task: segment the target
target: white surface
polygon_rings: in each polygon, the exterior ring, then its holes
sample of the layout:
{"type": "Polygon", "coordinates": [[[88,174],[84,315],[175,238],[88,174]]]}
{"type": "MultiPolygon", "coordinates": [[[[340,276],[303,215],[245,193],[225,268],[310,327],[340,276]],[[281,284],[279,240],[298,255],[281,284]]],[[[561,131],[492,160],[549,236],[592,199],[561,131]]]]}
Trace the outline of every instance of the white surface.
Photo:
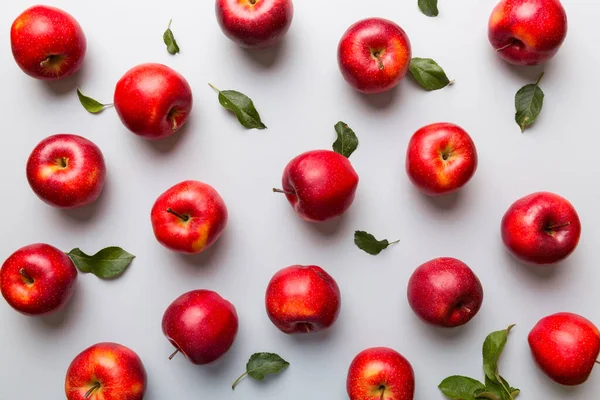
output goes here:
{"type": "Polygon", "coordinates": [[[155,2],[135,0],[103,1],[56,0],[52,3],[76,16],[87,34],[88,52],[83,71],[76,78],[50,85],[34,80],[19,71],[10,54],[8,32],[13,19],[30,4],[24,1],[4,2],[0,20],[4,35],[0,73],[3,148],[0,204],[1,228],[0,260],[26,244],[44,241],[67,251],[76,246],[90,253],[109,245],[119,245],[138,256],[123,278],[107,283],[89,275],[79,275],[76,295],[66,311],[57,316],[37,319],[21,316],[0,300],[0,400],[64,399],[63,376],[74,355],[98,341],[115,341],[133,348],[143,360],[148,373],[148,400],[227,399],[343,399],[348,365],[357,352],[372,346],[391,346],[412,362],[417,378],[416,399],[443,399],[436,386],[449,374],[464,374],[482,379],[480,348],[486,334],[516,322],[500,368],[511,384],[522,389],[522,399],[593,399],[600,390],[600,371],[594,371],[588,384],[570,390],[553,384],[533,364],[525,337],[542,316],[559,311],[577,312],[600,324],[599,287],[598,138],[594,124],[600,76],[592,71],[600,62],[596,30],[600,2],[567,1],[570,33],[558,56],[544,67],[519,69],[508,66],[495,55],[487,40],[487,21],[495,1],[469,0],[441,1],[438,19],[421,15],[414,0],[390,1],[296,0],[295,19],[286,41],[274,51],[250,52],[239,49],[222,35],[214,17],[213,0],[155,2]],[[429,94],[407,79],[392,93],[370,97],[355,94],[343,81],[336,63],[337,42],[349,24],[372,15],[396,20],[410,35],[414,56],[435,58],[457,84],[429,94]],[[127,132],[112,109],[99,116],[88,115],[78,103],[75,86],[102,101],[111,102],[115,82],[130,66],[149,61],[163,62],[181,72],[192,85],[195,101],[192,118],[178,138],[153,145],[127,132]],[[357,133],[362,143],[351,159],[361,178],[356,200],[349,213],[336,223],[316,226],[301,222],[283,197],[269,191],[280,184],[282,169],[293,156],[310,149],[331,147],[336,121],[345,120],[357,133]],[[568,198],[577,208],[584,228],[577,252],[553,273],[536,273],[512,260],[505,252],[499,234],[500,219],[513,200],[537,190],[551,190],[568,198]],[[62,132],[82,134],[100,146],[108,164],[108,182],[100,201],[91,208],[66,213],[45,205],[31,192],[25,177],[25,162],[31,150],[43,137],[62,132]],[[201,257],[183,257],[160,247],[153,235],[148,214],[157,196],[173,184],[186,179],[199,179],[215,186],[227,203],[231,217],[225,233],[216,246],[201,257]],[[214,365],[197,368],[181,357],[167,361],[172,349],[159,328],[164,309],[180,294],[196,288],[213,288],[236,305],[240,319],[239,335],[231,351],[214,365]],[[451,199],[432,200],[417,194],[404,173],[405,148],[413,131],[437,120],[456,122],[472,134],[479,151],[480,166],[469,186],[451,199]],[[271,276],[281,268],[295,263],[322,265],[337,281],[343,294],[341,317],[329,332],[309,336],[285,336],[270,323],[264,309],[264,291],[271,276]],[[485,300],[479,315],[464,328],[442,331],[422,324],[411,312],[405,296],[408,277],[419,264],[437,256],[459,257],[475,270],[485,287],[485,300]],[[208,81],[223,89],[237,89],[252,97],[270,130],[246,131],[218,103],[208,81]],[[515,91],[536,79],[543,69],[546,100],[540,120],[523,135],[513,121],[515,91]],[[257,351],[275,351],[291,362],[291,369],[265,382],[243,381],[233,394],[229,385],[241,373],[250,354],[257,351]],[[356,228],[402,242],[376,258],[360,252],[351,241],[356,228]],[[174,57],[167,53],[161,39],[169,19],[183,53],[174,57]]]}

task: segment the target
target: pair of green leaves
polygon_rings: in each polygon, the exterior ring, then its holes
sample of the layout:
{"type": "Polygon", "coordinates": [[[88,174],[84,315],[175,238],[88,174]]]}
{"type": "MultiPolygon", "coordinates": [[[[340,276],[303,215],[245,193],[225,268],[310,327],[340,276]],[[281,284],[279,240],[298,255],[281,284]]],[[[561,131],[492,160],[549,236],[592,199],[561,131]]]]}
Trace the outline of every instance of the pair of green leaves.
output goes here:
{"type": "Polygon", "coordinates": [[[382,240],[377,240],[373,235],[368,233],[364,231],[356,231],[354,237],[354,244],[362,250],[372,255],[376,255],[380,254],[383,250],[387,249],[390,245],[398,243],[399,241],[390,242],[386,239],[382,240]]]}
{"type": "Polygon", "coordinates": [[[172,55],[174,55],[180,52],[180,49],[174,37],[174,35],[171,29],[172,19],[169,22],[167,30],[164,32],[163,36],[163,40],[165,44],[167,47],[167,51],[172,55]]]}
{"type": "Polygon", "coordinates": [[[222,91],[209,83],[209,86],[219,93],[218,98],[220,103],[224,108],[233,112],[236,116],[241,125],[248,129],[267,129],[266,125],[262,123],[260,116],[254,105],[253,101],[248,97],[242,93],[232,90],[228,90],[222,91]]]}
{"type": "Polygon", "coordinates": [[[418,5],[422,13],[426,15],[426,16],[433,17],[438,16],[439,13],[438,8],[438,0],[418,0],[418,5]]]}
{"type": "Polygon", "coordinates": [[[131,254],[119,247],[107,247],[93,255],[89,255],[85,253],[78,248],[76,248],[66,253],[73,262],[77,269],[84,273],[91,273],[102,279],[109,279],[117,277],[123,273],[135,257],[131,254]]]}
{"type": "Polygon", "coordinates": [[[443,69],[433,60],[428,58],[412,58],[409,65],[409,69],[414,79],[425,89],[429,91],[441,89],[453,83],[447,76],[443,69]]]}
{"type": "Polygon", "coordinates": [[[544,98],[544,94],[539,85],[544,75],[543,72],[535,84],[529,84],[521,88],[517,93],[515,97],[515,107],[516,109],[515,120],[521,129],[521,132],[524,132],[526,128],[534,123],[542,110],[544,98]]]}
{"type": "Polygon", "coordinates": [[[232,385],[232,390],[234,390],[239,381],[247,375],[256,380],[263,381],[268,374],[275,374],[288,367],[290,363],[286,361],[278,355],[274,353],[264,353],[256,353],[252,355],[246,365],[246,370],[232,385]]]}
{"type": "Polygon", "coordinates": [[[513,400],[520,394],[520,390],[510,386],[506,380],[500,376],[498,369],[498,363],[508,338],[508,334],[514,326],[513,324],[506,329],[494,332],[487,336],[484,342],[482,350],[483,360],[483,368],[485,375],[485,384],[471,378],[462,376],[452,376],[445,379],[438,386],[444,395],[451,399],[462,400],[474,400],[478,399],[501,400],[513,400]]]}

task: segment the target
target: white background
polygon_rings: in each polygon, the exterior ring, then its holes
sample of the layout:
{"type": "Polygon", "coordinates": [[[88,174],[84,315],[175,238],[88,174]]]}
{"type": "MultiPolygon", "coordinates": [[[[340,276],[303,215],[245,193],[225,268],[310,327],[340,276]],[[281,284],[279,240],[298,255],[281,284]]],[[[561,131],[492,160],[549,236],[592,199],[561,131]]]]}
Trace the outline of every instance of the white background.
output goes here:
{"type": "Polygon", "coordinates": [[[599,290],[598,133],[594,117],[598,114],[597,89],[600,85],[597,18],[600,3],[584,0],[565,2],[570,24],[567,40],[555,59],[541,67],[514,68],[499,59],[487,41],[487,22],[495,0],[441,0],[439,18],[424,17],[413,0],[296,0],[294,22],[285,42],[272,51],[244,51],[226,39],[216,23],[213,1],[57,0],[53,3],[77,17],[88,38],[88,51],[83,70],[74,78],[50,84],[31,79],[20,71],[10,54],[9,29],[13,19],[29,5],[26,1],[3,2],[0,24],[5,36],[1,49],[0,74],[3,153],[0,174],[0,256],[2,260],[24,245],[42,241],[68,251],[75,246],[92,253],[108,245],[119,245],[138,256],[126,274],[110,283],[81,273],[71,305],[58,315],[42,318],[23,317],[0,300],[0,400],[64,399],[63,380],[70,361],[82,350],[100,341],[116,341],[132,348],[142,357],[148,373],[147,399],[344,399],[347,368],[355,354],[370,346],[393,346],[410,360],[416,373],[416,399],[443,399],[436,386],[448,375],[463,374],[482,379],[480,348],[486,334],[516,322],[501,363],[501,373],[528,399],[593,399],[600,390],[600,371],[594,371],[589,382],[572,390],[555,385],[535,367],[525,338],[539,318],[558,311],[575,311],[600,324],[599,290]],[[457,84],[428,94],[407,77],[393,92],[371,97],[356,94],[341,78],[336,61],[337,43],[349,24],[375,15],[399,22],[411,39],[414,56],[435,58],[457,84]],[[192,86],[195,101],[191,119],[178,137],[151,144],[126,131],[111,108],[97,117],[84,112],[77,100],[75,86],[103,102],[111,102],[115,83],[126,70],[142,62],[162,62],[181,72],[192,86]],[[339,119],[349,123],[361,140],[351,160],[361,178],[355,204],[340,221],[314,226],[299,220],[283,197],[271,193],[289,159],[304,151],[330,147],[335,138],[333,126],[339,119]],[[107,184],[99,202],[85,210],[62,211],[46,206],[32,193],[24,174],[28,155],[40,140],[54,133],[76,133],[91,139],[103,150],[108,170],[107,184]],[[530,269],[513,260],[504,250],[499,233],[500,218],[513,201],[539,189],[553,191],[568,198],[577,208],[584,228],[580,245],[572,257],[555,269],[530,269]],[[197,179],[213,185],[227,202],[231,219],[219,243],[200,257],[184,257],[162,248],[152,234],[149,214],[157,195],[184,179],[197,179]],[[172,349],[159,327],[164,309],[180,294],[198,288],[214,289],[236,305],[240,320],[239,336],[229,353],[213,365],[197,367],[180,357],[167,361],[172,349]],[[405,148],[412,133],[424,124],[447,120],[463,126],[472,135],[479,152],[480,166],[472,182],[456,196],[435,200],[420,195],[411,185],[404,171],[405,148]],[[264,309],[264,290],[274,272],[291,264],[319,264],[337,280],[342,292],[342,310],[338,321],[330,331],[309,336],[285,336],[270,323],[264,309]],[[417,265],[437,256],[454,256],[468,263],[484,283],[485,297],[480,314],[465,327],[445,331],[424,325],[412,313],[406,299],[406,282],[417,265]],[[244,92],[254,100],[269,130],[247,132],[219,104],[208,84],[244,92]],[[514,121],[514,95],[521,86],[535,81],[543,70],[546,101],[538,122],[523,135],[514,121]],[[253,352],[275,351],[291,362],[289,370],[264,382],[243,381],[233,393],[229,387],[253,352]],[[359,251],[352,242],[356,228],[401,242],[375,258],[359,251]],[[182,54],[170,57],[161,39],[170,17],[182,54]]]}

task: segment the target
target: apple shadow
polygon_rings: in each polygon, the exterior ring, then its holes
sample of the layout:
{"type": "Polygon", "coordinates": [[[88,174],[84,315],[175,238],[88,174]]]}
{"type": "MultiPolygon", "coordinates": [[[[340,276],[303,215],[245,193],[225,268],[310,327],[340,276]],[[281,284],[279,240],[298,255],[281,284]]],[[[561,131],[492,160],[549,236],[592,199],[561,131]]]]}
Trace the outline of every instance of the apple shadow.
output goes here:
{"type": "Polygon", "coordinates": [[[86,206],[70,209],[60,209],[58,214],[62,217],[66,217],[66,219],[84,223],[92,220],[106,208],[108,196],[107,191],[110,191],[110,178],[107,176],[103,189],[98,199],[94,202],[86,206]]]}
{"type": "Polygon", "coordinates": [[[68,326],[75,312],[75,307],[82,304],[80,289],[79,285],[76,280],[73,295],[67,304],[62,308],[56,312],[48,315],[37,317],[29,317],[36,326],[36,328],[40,328],[44,330],[56,330],[68,326]]]}
{"type": "Polygon", "coordinates": [[[514,65],[509,63],[505,61],[500,57],[496,55],[496,62],[500,63],[502,69],[506,72],[517,77],[524,82],[522,86],[527,84],[534,83],[538,80],[542,72],[550,70],[551,61],[539,65],[531,66],[524,66],[514,65]]]}
{"type": "Polygon", "coordinates": [[[237,46],[238,50],[244,57],[246,59],[254,64],[267,69],[271,68],[278,64],[279,60],[281,60],[287,49],[287,39],[283,38],[281,41],[272,46],[264,48],[254,49],[245,48],[237,46]]]}
{"type": "Polygon", "coordinates": [[[541,387],[549,387],[556,395],[556,399],[575,399],[573,400],[584,398],[581,396],[584,389],[584,385],[570,386],[564,386],[554,381],[544,374],[532,357],[530,357],[529,366],[529,370],[533,371],[534,375],[535,385],[541,387]]]}
{"type": "Polygon", "coordinates": [[[348,86],[347,90],[351,90],[355,96],[359,98],[363,104],[367,105],[370,109],[378,111],[384,111],[388,109],[396,100],[399,96],[399,93],[401,89],[401,83],[392,89],[382,93],[374,94],[367,94],[359,92],[353,89],[348,86]]]}
{"type": "Polygon", "coordinates": [[[62,79],[51,81],[44,81],[44,86],[47,91],[54,95],[58,96],[62,96],[71,95],[76,96],[76,90],[79,85],[86,80],[87,68],[85,61],[80,70],[76,73],[68,77],[62,79]]]}
{"type": "Polygon", "coordinates": [[[548,281],[556,279],[566,270],[570,269],[569,263],[569,259],[563,261],[556,264],[548,265],[537,265],[525,263],[516,258],[505,249],[504,249],[503,254],[505,262],[522,277],[525,276],[530,278],[532,277],[537,280],[541,279],[545,281],[548,281]]]}
{"type": "Polygon", "coordinates": [[[428,338],[434,342],[440,341],[447,342],[454,342],[462,340],[466,336],[468,336],[468,332],[474,329],[473,321],[478,317],[474,316],[472,320],[461,326],[450,328],[440,327],[429,324],[422,321],[413,313],[412,314],[413,326],[418,326],[417,330],[421,331],[419,336],[428,338]]]}
{"type": "Polygon", "coordinates": [[[164,155],[170,153],[179,146],[180,146],[188,132],[193,129],[193,125],[194,121],[193,116],[190,116],[186,122],[176,133],[171,136],[164,139],[156,140],[150,140],[139,137],[146,145],[148,147],[160,155],[164,155]]]}
{"type": "Polygon", "coordinates": [[[343,215],[328,221],[322,222],[311,222],[302,220],[302,226],[308,228],[306,229],[317,233],[324,236],[334,236],[346,227],[348,219],[346,215],[349,211],[343,215]]]}
{"type": "Polygon", "coordinates": [[[227,248],[227,243],[229,240],[229,235],[227,229],[217,241],[209,248],[199,254],[191,255],[183,254],[179,253],[174,255],[178,257],[184,263],[176,263],[185,265],[189,271],[196,273],[200,271],[204,271],[211,270],[218,267],[221,264],[218,261],[223,249],[227,248]]]}
{"type": "MultiPolygon", "coordinates": [[[[226,374],[230,367],[234,362],[235,357],[237,352],[235,350],[236,344],[236,340],[231,347],[223,356],[211,363],[199,367],[199,371],[203,374],[209,375],[215,378],[222,378],[226,374]]],[[[234,377],[230,380],[232,384],[236,378],[238,377],[234,377]]]]}
{"type": "MultiPolygon", "coordinates": [[[[299,345],[312,347],[315,346],[324,346],[328,343],[337,339],[339,335],[339,324],[334,323],[331,327],[322,331],[317,332],[305,333],[300,333],[296,334],[288,335],[289,340],[299,345]]],[[[317,348],[316,351],[322,351],[317,348]]]]}
{"type": "Polygon", "coordinates": [[[423,203],[427,204],[430,207],[439,210],[447,210],[454,209],[459,202],[462,196],[462,190],[457,191],[446,195],[438,196],[429,196],[419,192],[419,194],[424,201],[423,203]]]}

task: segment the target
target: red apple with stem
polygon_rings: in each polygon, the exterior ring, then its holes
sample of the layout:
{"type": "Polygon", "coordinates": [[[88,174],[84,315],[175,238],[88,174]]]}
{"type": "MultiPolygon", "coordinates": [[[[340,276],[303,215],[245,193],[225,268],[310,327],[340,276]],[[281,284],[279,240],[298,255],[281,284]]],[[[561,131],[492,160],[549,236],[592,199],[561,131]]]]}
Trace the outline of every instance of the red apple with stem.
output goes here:
{"type": "Polygon", "coordinates": [[[42,140],[33,150],[27,162],[27,178],[32,189],[40,199],[52,206],[62,208],[73,208],[85,206],[95,201],[100,195],[105,183],[106,169],[104,158],[99,148],[89,140],[77,135],[67,134],[57,134],[42,140]]]}
{"type": "Polygon", "coordinates": [[[488,37],[493,47],[502,58],[510,63],[517,65],[536,65],[547,61],[555,55],[566,38],[568,26],[566,13],[559,0],[501,0],[494,9],[489,20],[488,37]]]}
{"type": "Polygon", "coordinates": [[[265,297],[266,310],[270,319],[277,328],[287,334],[316,332],[324,330],[333,325],[339,314],[341,303],[341,295],[338,285],[330,275],[319,266],[305,266],[295,265],[283,269],[276,273],[268,284],[265,297]]]}
{"type": "Polygon", "coordinates": [[[183,353],[186,358],[194,364],[201,365],[210,363],[218,359],[229,350],[233,343],[238,330],[238,317],[234,306],[215,292],[207,290],[196,290],[184,294],[175,300],[165,311],[162,322],[162,329],[164,334],[177,350],[170,356],[170,360],[179,352],[183,353]]]}
{"type": "Polygon", "coordinates": [[[276,192],[284,193],[292,206],[301,218],[310,222],[323,222],[340,216],[348,210],[354,200],[359,178],[348,159],[342,155],[330,150],[315,150],[301,154],[290,161],[284,171],[282,179],[282,189],[272,189],[276,192]]]}
{"type": "Polygon", "coordinates": [[[85,57],[87,44],[85,35],[79,23],[70,15],[64,11],[50,6],[37,5],[29,8],[16,18],[11,27],[10,37],[13,56],[19,67],[28,75],[41,80],[55,80],[67,77],[77,72],[81,67],[85,57]]]}
{"type": "Polygon", "coordinates": [[[571,386],[582,384],[587,380],[600,354],[600,332],[594,324],[585,318],[576,314],[568,313],[558,313],[541,319],[531,331],[528,338],[529,343],[534,359],[542,370],[553,380],[560,384],[571,386]]]}
{"type": "Polygon", "coordinates": [[[393,349],[382,347],[365,349],[355,357],[349,368],[347,379],[347,392],[350,400],[414,400],[415,381],[413,369],[407,359],[393,349]]]}
{"type": "Polygon", "coordinates": [[[77,271],[72,261],[65,253],[54,247],[46,244],[32,244],[16,251],[4,262],[0,270],[0,291],[9,305],[22,314],[33,316],[49,314],[59,310],[69,301],[73,294],[77,276],[77,271]]]}
{"type": "Polygon", "coordinates": [[[294,13],[293,0],[216,0],[215,6],[218,23],[225,35],[240,46],[248,48],[260,48],[270,46],[277,43],[285,36],[291,25],[294,13]]]}
{"type": "Polygon", "coordinates": [[[409,38],[403,29],[394,22],[380,18],[368,18],[354,24],[345,32],[338,46],[338,63],[343,76],[352,87],[361,92],[370,94],[384,92],[394,88],[405,76],[409,68],[411,57],[411,46],[409,38]]]}
{"type": "Polygon", "coordinates": [[[476,315],[481,307],[483,299],[483,288],[478,278],[468,266],[459,260],[445,257],[432,260],[421,265],[413,273],[408,284],[408,301],[415,314],[428,323],[443,327],[455,327],[466,324],[476,315]]]}
{"type": "Polygon", "coordinates": [[[227,224],[228,214],[225,203],[219,194],[212,186],[198,181],[188,180],[175,185],[158,197],[151,211],[151,221],[155,236],[160,243],[171,250],[186,254],[197,254],[207,249],[217,241],[227,224]]]}
{"type": "Polygon", "coordinates": [[[478,156],[474,142],[466,131],[457,125],[450,123],[436,123],[425,126],[414,133],[409,142],[406,158],[406,171],[413,184],[422,192],[427,195],[434,196],[449,194],[461,188],[473,177],[478,165],[478,156]]]}
{"type": "Polygon", "coordinates": [[[142,400],[146,391],[146,372],[139,356],[129,348],[115,343],[98,343],[81,352],[72,362],[67,371],[65,382],[65,389],[67,400],[142,400]]]}
{"type": "Polygon", "coordinates": [[[510,253],[522,262],[534,264],[553,264],[566,258],[576,249],[581,233],[581,225],[577,212],[571,203],[562,197],[548,192],[538,192],[527,196],[515,202],[504,215],[501,225],[501,232],[504,243],[510,253]]]}
{"type": "Polygon", "coordinates": [[[132,132],[147,139],[154,140],[167,138],[177,132],[186,122],[192,109],[193,101],[191,88],[183,76],[165,65],[153,63],[139,65],[127,71],[117,83],[114,96],[114,106],[123,124],[132,132]]]}

